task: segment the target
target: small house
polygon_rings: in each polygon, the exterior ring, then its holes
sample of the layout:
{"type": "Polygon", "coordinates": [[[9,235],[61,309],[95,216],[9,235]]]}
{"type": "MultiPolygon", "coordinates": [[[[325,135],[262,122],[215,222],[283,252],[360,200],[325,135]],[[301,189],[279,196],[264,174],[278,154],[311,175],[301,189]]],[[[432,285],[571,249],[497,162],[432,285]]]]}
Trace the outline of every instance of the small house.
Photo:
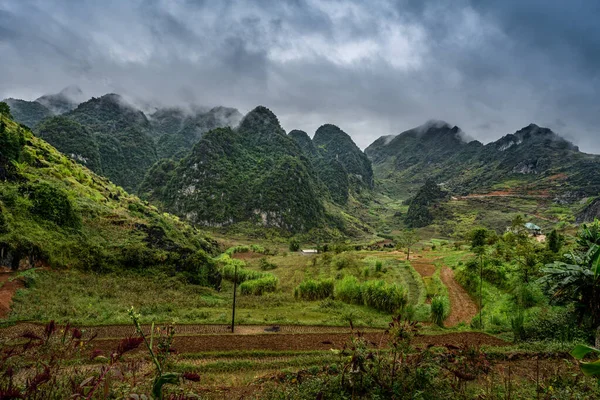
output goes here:
{"type": "Polygon", "coordinates": [[[314,255],[318,254],[318,250],[314,249],[303,249],[300,251],[302,255],[314,255]]]}
{"type": "Polygon", "coordinates": [[[542,234],[542,228],[530,222],[529,222],[525,224],[525,228],[534,236],[537,236],[542,234]]]}

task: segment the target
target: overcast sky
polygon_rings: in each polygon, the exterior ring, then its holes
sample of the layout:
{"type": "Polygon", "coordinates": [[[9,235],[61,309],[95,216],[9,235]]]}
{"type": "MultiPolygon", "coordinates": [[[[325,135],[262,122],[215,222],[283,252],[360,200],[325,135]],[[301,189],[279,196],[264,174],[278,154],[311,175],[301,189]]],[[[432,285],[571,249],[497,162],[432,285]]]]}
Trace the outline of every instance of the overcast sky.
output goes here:
{"type": "Polygon", "coordinates": [[[275,112],[286,130],[301,129],[312,135],[322,123],[337,123],[363,148],[382,135],[396,134],[435,118],[457,125],[471,136],[487,143],[533,122],[549,127],[578,144],[584,151],[600,153],[600,2],[595,0],[558,0],[328,1],[306,0],[277,1],[169,0],[0,0],[0,96],[33,99],[75,83],[89,96],[115,92],[145,101],[172,105],[189,103],[237,107],[243,114],[261,103],[275,112]]]}

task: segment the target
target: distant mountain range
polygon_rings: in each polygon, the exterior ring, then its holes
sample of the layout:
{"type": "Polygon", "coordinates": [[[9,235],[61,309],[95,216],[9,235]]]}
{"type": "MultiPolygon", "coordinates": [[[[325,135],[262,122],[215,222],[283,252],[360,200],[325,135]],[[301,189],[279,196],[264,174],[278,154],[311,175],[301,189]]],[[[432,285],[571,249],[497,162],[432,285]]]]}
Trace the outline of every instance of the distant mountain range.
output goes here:
{"type": "Polygon", "coordinates": [[[583,153],[574,145],[549,129],[532,124],[513,134],[509,134],[494,142],[484,145],[478,141],[466,139],[460,128],[439,121],[429,123],[394,136],[381,137],[364,150],[373,163],[376,176],[382,189],[386,192],[408,197],[408,193],[413,192],[429,178],[433,179],[455,195],[501,191],[515,193],[552,196],[558,201],[573,201],[600,194],[600,156],[583,153]]]}
{"type": "MultiPolygon", "coordinates": [[[[349,213],[349,200],[367,205],[373,194],[380,193],[399,200],[412,199],[426,183],[436,183],[452,196],[493,193],[544,197],[558,203],[571,203],[600,194],[600,156],[583,153],[574,145],[549,129],[532,124],[486,145],[470,138],[457,127],[441,121],[432,121],[397,135],[379,137],[363,153],[345,131],[334,125],[324,123],[311,138],[305,131],[293,130],[286,134],[275,115],[265,107],[257,107],[244,117],[236,109],[224,107],[186,109],[173,107],[144,112],[117,94],[110,94],[80,102],[82,94],[77,87],[69,87],[57,94],[43,96],[34,101],[7,99],[15,120],[31,127],[37,135],[71,158],[126,189],[196,223],[214,226],[224,226],[246,221],[296,232],[305,232],[316,227],[333,226],[342,230],[349,225],[366,230],[349,213]]],[[[587,218],[597,209],[592,205],[587,218]]]]}

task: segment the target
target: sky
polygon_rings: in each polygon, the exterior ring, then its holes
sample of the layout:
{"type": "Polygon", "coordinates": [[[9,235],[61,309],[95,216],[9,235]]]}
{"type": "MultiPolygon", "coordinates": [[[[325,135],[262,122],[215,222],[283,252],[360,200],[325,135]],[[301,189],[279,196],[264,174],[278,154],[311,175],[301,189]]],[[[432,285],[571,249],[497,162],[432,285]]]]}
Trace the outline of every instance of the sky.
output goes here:
{"type": "Polygon", "coordinates": [[[335,1],[299,0],[265,1],[191,0],[0,0],[0,98],[13,97],[31,100],[75,83],[90,97],[114,91],[144,105],[175,105],[230,106],[246,113],[259,104],[269,107],[279,118],[284,130],[303,129],[311,135],[325,122],[340,126],[363,149],[381,135],[397,134],[435,118],[458,126],[468,135],[486,143],[533,123],[548,127],[580,146],[583,151],[600,154],[600,2],[592,0],[439,0],[359,0],[335,1]]]}

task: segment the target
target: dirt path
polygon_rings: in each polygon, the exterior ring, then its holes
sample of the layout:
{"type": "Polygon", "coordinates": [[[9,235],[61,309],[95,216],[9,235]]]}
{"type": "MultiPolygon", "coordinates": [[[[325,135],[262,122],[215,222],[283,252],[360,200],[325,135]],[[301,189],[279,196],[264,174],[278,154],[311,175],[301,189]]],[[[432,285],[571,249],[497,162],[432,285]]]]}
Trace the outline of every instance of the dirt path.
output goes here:
{"type": "Polygon", "coordinates": [[[445,322],[446,326],[451,327],[456,325],[461,322],[469,324],[478,311],[478,309],[476,305],[464,288],[457,283],[454,277],[454,272],[448,267],[444,266],[441,271],[441,280],[447,288],[449,293],[450,307],[451,310],[449,315],[445,322]]]}
{"type": "Polygon", "coordinates": [[[18,289],[24,287],[21,281],[17,279],[9,282],[10,277],[14,275],[11,273],[0,273],[0,319],[7,318],[10,312],[11,305],[13,296],[18,289]]]}

